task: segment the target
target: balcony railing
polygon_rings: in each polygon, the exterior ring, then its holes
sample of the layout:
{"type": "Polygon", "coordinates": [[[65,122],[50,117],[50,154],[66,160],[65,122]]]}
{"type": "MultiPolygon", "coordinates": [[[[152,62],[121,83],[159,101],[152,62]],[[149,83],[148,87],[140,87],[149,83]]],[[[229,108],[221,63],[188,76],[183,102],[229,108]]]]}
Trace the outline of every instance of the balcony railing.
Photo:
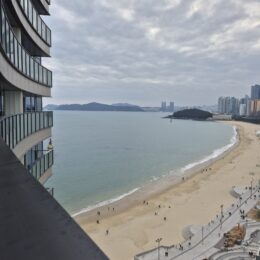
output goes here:
{"type": "Polygon", "coordinates": [[[3,5],[1,3],[0,22],[1,20],[0,33],[0,38],[1,48],[11,64],[21,73],[28,78],[47,87],[52,87],[52,72],[44,67],[39,63],[31,56],[27,52],[20,43],[16,37],[5,13],[3,5]]]}
{"type": "Polygon", "coordinates": [[[32,0],[17,0],[17,1],[20,5],[23,11],[23,12],[34,29],[41,38],[50,46],[51,46],[51,31],[49,28],[42,19],[40,15],[38,13],[36,9],[33,5],[31,1],[32,0]]]}
{"type": "Polygon", "coordinates": [[[53,150],[51,150],[49,151],[43,155],[38,159],[35,162],[31,167],[31,169],[29,169],[29,171],[36,179],[40,179],[41,176],[53,165],[54,159],[54,154],[53,150]]]}
{"type": "Polygon", "coordinates": [[[0,118],[0,135],[7,145],[12,149],[21,141],[28,136],[34,133],[43,129],[53,127],[53,112],[49,111],[47,112],[38,112],[19,114],[13,115],[8,117],[0,118]]]}

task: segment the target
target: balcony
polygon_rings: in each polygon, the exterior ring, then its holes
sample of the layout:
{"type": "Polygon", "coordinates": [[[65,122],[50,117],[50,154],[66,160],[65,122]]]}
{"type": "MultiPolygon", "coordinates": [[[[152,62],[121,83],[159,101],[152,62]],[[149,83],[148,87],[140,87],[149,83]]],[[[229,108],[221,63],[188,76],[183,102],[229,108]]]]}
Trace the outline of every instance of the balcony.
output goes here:
{"type": "Polygon", "coordinates": [[[39,158],[38,159],[31,167],[29,170],[30,174],[36,178],[38,180],[43,183],[47,180],[49,176],[47,176],[45,177],[46,172],[52,167],[54,160],[54,154],[53,150],[49,150],[51,151],[48,151],[39,158]]]}
{"type": "Polygon", "coordinates": [[[40,15],[37,11],[31,0],[10,0],[9,5],[14,12],[13,12],[19,21],[26,32],[26,34],[22,34],[22,41],[24,46],[29,48],[32,54],[36,56],[49,57],[50,55],[51,39],[51,31],[49,27],[45,23],[42,19],[40,15]]]}
{"type": "Polygon", "coordinates": [[[10,82],[14,86],[28,92],[45,96],[46,95],[50,95],[50,90],[46,91],[43,87],[50,88],[52,87],[52,72],[43,66],[33,57],[25,50],[16,37],[10,25],[4,10],[3,6],[1,5],[0,19],[2,25],[0,29],[0,45],[1,55],[0,64],[3,69],[2,73],[6,80],[10,82]],[[10,65],[12,68],[11,70],[10,65]],[[20,75],[13,75],[18,74],[20,75]]]}
{"type": "Polygon", "coordinates": [[[34,5],[39,13],[39,14],[44,15],[49,15],[49,5],[51,4],[51,0],[33,0],[31,1],[35,4],[34,5]]]}
{"type": "Polygon", "coordinates": [[[38,112],[19,114],[14,115],[0,119],[0,136],[11,149],[14,149],[22,140],[31,135],[39,131],[47,128],[51,128],[53,125],[53,112],[47,111],[49,112],[38,112]]]}

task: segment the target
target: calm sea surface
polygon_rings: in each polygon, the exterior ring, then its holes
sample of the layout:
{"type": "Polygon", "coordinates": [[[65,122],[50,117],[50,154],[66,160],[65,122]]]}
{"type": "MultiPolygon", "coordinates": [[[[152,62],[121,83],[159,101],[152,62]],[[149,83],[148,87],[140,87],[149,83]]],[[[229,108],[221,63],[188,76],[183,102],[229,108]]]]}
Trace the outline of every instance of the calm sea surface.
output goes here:
{"type": "Polygon", "coordinates": [[[233,127],[219,123],[177,120],[160,119],[165,114],[159,113],[109,112],[88,112],[54,111],[54,117],[53,140],[55,152],[55,164],[53,168],[53,176],[45,185],[49,187],[55,187],[55,197],[70,213],[74,213],[82,209],[100,202],[117,197],[145,184],[156,178],[178,170],[191,163],[202,159],[209,155],[215,150],[229,144],[233,133],[233,127]]]}

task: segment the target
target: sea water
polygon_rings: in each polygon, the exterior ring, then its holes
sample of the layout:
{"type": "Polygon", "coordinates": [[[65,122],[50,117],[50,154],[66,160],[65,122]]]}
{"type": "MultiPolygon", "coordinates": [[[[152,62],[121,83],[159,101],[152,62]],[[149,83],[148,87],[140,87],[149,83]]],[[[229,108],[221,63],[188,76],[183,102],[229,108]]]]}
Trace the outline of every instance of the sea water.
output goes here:
{"type": "Polygon", "coordinates": [[[84,208],[92,208],[96,205],[102,205],[107,202],[119,199],[135,191],[147,183],[157,180],[165,176],[189,169],[199,162],[203,162],[217,156],[235,143],[235,132],[232,126],[216,122],[207,122],[187,120],[177,120],[161,119],[166,115],[162,113],[130,112],[108,112],[54,111],[53,141],[55,154],[55,163],[53,167],[53,175],[46,184],[46,187],[54,187],[54,196],[70,213],[74,214],[84,208]]]}

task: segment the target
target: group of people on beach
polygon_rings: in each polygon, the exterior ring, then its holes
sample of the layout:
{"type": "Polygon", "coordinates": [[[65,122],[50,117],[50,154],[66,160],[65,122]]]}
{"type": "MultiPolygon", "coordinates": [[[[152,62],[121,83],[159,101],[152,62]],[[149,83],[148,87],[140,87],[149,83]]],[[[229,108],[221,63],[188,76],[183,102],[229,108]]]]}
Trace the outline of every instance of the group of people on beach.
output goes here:
{"type": "MultiPolygon", "coordinates": [[[[101,217],[101,211],[97,211],[97,216],[100,217],[101,217]]],[[[97,224],[100,224],[100,220],[98,218],[96,221],[97,224]]],[[[107,228],[106,233],[106,235],[109,235],[109,231],[107,228]]],[[[115,212],[115,208],[113,206],[112,208],[112,212],[115,212]]],[[[108,212],[110,211],[110,207],[107,208],[108,212]]]]}
{"type": "MultiPolygon", "coordinates": [[[[144,200],[143,203],[145,205],[149,205],[148,201],[144,200]]],[[[157,212],[156,210],[154,213],[155,216],[158,216],[159,214],[158,210],[157,212]]],[[[166,215],[163,219],[165,222],[167,219],[166,215]]],[[[159,203],[158,208],[160,209],[162,207],[159,203]]],[[[170,209],[171,207],[169,204],[168,208],[170,209]]]]}

